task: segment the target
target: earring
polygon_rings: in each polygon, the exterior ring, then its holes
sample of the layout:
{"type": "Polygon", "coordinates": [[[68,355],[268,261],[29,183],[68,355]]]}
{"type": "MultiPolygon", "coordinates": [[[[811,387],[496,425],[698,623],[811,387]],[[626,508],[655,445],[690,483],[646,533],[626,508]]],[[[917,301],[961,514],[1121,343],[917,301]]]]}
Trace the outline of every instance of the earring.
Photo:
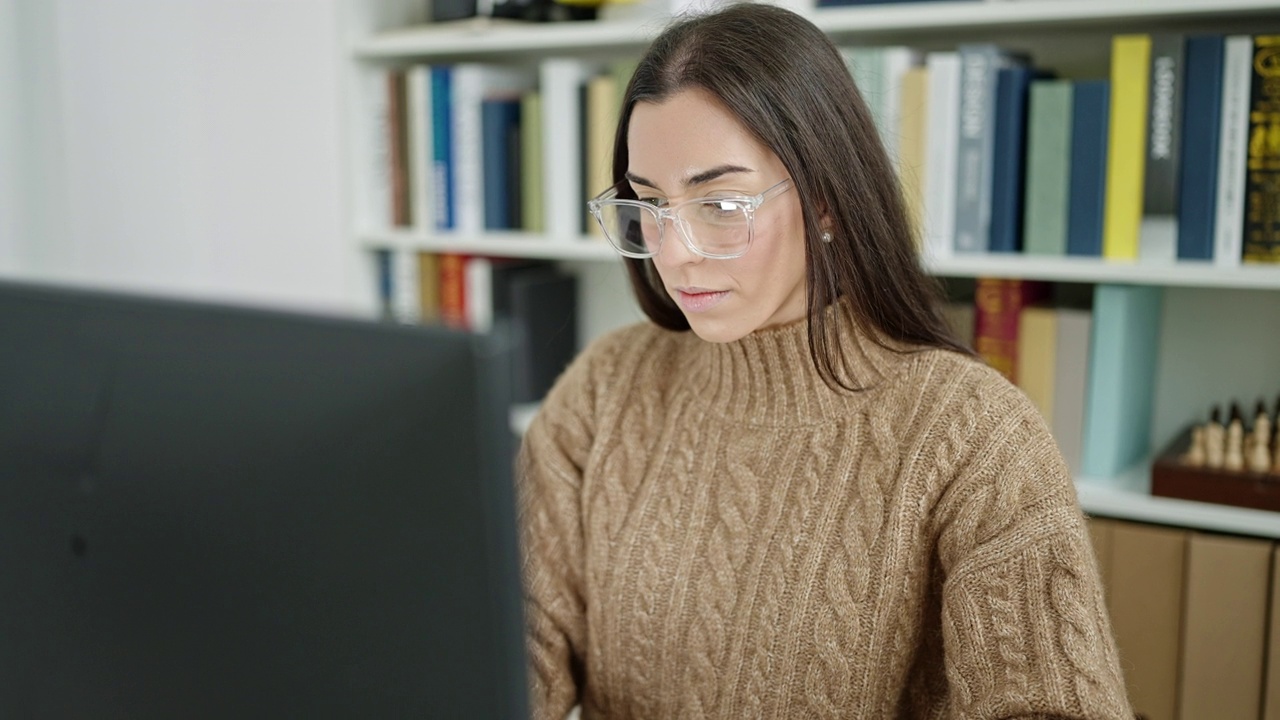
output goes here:
{"type": "Polygon", "coordinates": [[[826,243],[830,243],[833,239],[833,234],[829,231],[824,231],[821,236],[821,240],[826,243]]]}

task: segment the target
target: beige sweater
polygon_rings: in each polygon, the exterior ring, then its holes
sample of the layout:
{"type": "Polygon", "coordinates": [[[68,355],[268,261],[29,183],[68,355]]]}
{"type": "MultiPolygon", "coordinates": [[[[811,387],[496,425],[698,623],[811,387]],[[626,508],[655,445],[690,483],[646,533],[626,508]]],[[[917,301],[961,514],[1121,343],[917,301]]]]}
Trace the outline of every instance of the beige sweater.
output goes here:
{"type": "Polygon", "coordinates": [[[585,718],[995,718],[1028,717],[1131,718],[1094,560],[1069,474],[1038,412],[1017,389],[979,362],[941,350],[896,355],[854,335],[844,345],[865,392],[837,394],[822,383],[809,358],[803,321],[723,345],[643,324],[620,330],[594,343],[560,378],[524,439],[520,486],[534,717],[557,720],[578,703],[585,718]]]}

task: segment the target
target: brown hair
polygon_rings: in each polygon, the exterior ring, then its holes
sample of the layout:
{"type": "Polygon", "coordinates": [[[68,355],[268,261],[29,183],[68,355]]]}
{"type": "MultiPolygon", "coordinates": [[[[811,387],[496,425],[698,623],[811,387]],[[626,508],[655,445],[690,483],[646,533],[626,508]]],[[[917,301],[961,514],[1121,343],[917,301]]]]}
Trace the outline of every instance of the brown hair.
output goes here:
{"type": "MultiPolygon", "coordinates": [[[[872,117],[834,45],[818,27],[790,11],[767,5],[744,3],[711,14],[679,19],[659,35],[639,63],[626,90],[615,140],[612,173],[621,197],[634,197],[623,177],[628,169],[628,128],[633,109],[638,102],[660,102],[686,88],[700,88],[719,100],[762,144],[778,156],[787,169],[801,202],[805,228],[808,337],[811,357],[825,381],[851,390],[847,359],[837,351],[838,326],[829,327],[823,310],[839,298],[846,297],[856,322],[887,348],[890,342],[971,353],[952,336],[939,310],[941,284],[923,272],[896,174],[877,133],[872,117]],[[821,218],[827,217],[834,242],[821,242],[821,218]]],[[[650,259],[624,260],[640,307],[657,324],[670,330],[689,330],[687,320],[664,290],[650,259]]]]}

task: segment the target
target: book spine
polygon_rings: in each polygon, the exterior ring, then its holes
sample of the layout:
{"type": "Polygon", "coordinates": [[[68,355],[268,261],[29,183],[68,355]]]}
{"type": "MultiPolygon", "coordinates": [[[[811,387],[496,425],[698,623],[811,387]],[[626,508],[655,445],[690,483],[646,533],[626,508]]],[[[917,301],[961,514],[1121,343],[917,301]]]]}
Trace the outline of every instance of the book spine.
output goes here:
{"type": "Polygon", "coordinates": [[[1280,263],[1280,86],[1275,83],[1274,59],[1280,51],[1280,35],[1255,36],[1251,96],[1248,129],[1247,181],[1245,187],[1245,213],[1243,261],[1249,263],[1280,263]]]}
{"type": "Polygon", "coordinates": [[[409,177],[408,134],[406,75],[403,70],[392,70],[387,73],[388,113],[388,146],[390,150],[391,166],[391,217],[392,225],[399,227],[411,226],[409,177]]]}
{"type": "Polygon", "coordinates": [[[387,90],[387,70],[365,72],[361,77],[362,107],[367,108],[367,114],[361,118],[361,130],[359,138],[363,146],[360,153],[368,162],[362,166],[357,222],[360,227],[382,229],[387,227],[391,205],[391,156],[389,146],[389,94],[387,90]]]}
{"type": "Polygon", "coordinates": [[[1171,263],[1177,261],[1178,200],[1182,122],[1182,108],[1185,80],[1185,37],[1174,34],[1160,34],[1152,37],[1149,77],[1148,122],[1144,176],[1143,211],[1140,231],[1139,254],[1144,262],[1171,263]]]}
{"type": "Polygon", "coordinates": [[[1026,103],[1028,87],[1034,72],[1029,67],[1016,66],[999,70],[997,77],[997,98],[992,152],[993,162],[989,251],[1007,253],[1021,252],[1022,246],[1023,190],[1025,186],[1025,164],[1026,103]]]}
{"type": "Polygon", "coordinates": [[[481,105],[484,93],[484,67],[476,64],[460,64],[455,67],[453,83],[453,150],[456,206],[455,229],[464,236],[479,236],[484,226],[482,131],[481,105]]]}
{"type": "Polygon", "coordinates": [[[1241,263],[1244,214],[1244,184],[1246,177],[1248,108],[1251,91],[1253,51],[1253,37],[1246,35],[1227,37],[1224,52],[1222,106],[1219,158],[1217,208],[1214,242],[1214,264],[1220,267],[1236,267],[1241,263]]]}
{"type": "Polygon", "coordinates": [[[1093,334],[1091,339],[1082,472],[1085,476],[1104,481],[1115,477],[1149,457],[1156,363],[1162,303],[1161,288],[1153,286],[1099,285],[1095,288],[1093,334]]]}
{"type": "Polygon", "coordinates": [[[1178,207],[1178,260],[1212,260],[1216,208],[1222,109],[1224,39],[1217,35],[1188,37],[1186,48],[1185,101],[1183,107],[1182,162],[1181,185],[1178,207]]]}
{"type": "Polygon", "coordinates": [[[904,84],[909,71],[922,63],[923,57],[918,50],[902,46],[891,46],[880,49],[883,66],[884,78],[883,82],[882,117],[883,126],[886,130],[882,135],[888,153],[895,167],[901,169],[901,162],[904,151],[902,138],[900,134],[904,109],[904,84]]]}
{"type": "Polygon", "coordinates": [[[411,195],[410,212],[414,227],[424,232],[433,228],[432,211],[433,200],[432,195],[432,105],[431,94],[432,84],[430,67],[423,65],[417,65],[410,68],[406,76],[406,92],[409,126],[408,130],[409,182],[411,195]]]}
{"type": "Polygon", "coordinates": [[[1110,85],[1108,81],[1086,81],[1077,83],[1073,91],[1071,148],[1067,228],[1067,255],[1095,257],[1102,255],[1106,191],[1107,162],[1109,146],[1110,85]]]}
{"type": "Polygon", "coordinates": [[[928,78],[928,126],[926,132],[926,173],[924,177],[924,233],[926,254],[933,258],[944,258],[952,255],[955,226],[956,172],[960,94],[960,56],[953,52],[931,53],[927,58],[928,78]]]}
{"type": "Polygon", "coordinates": [[[393,252],[388,249],[379,249],[374,252],[374,260],[377,279],[377,292],[378,312],[380,319],[385,321],[395,319],[395,277],[393,252]]]}
{"type": "Polygon", "coordinates": [[[969,253],[986,252],[989,246],[990,230],[995,105],[997,73],[1000,67],[1000,50],[991,45],[964,45],[959,50],[962,72],[957,173],[956,226],[955,248],[957,252],[969,253]]]}
{"type": "Polygon", "coordinates": [[[419,313],[420,321],[425,324],[438,324],[440,320],[440,278],[439,255],[428,252],[419,252],[417,257],[419,302],[419,313]]]}
{"type": "Polygon", "coordinates": [[[586,100],[587,105],[586,156],[587,197],[582,198],[578,211],[583,218],[590,236],[603,238],[603,232],[589,215],[585,205],[587,199],[606,190],[613,184],[612,167],[614,138],[618,122],[617,91],[617,79],[611,74],[603,74],[593,78],[587,83],[586,100]]]}
{"type": "Polygon", "coordinates": [[[1147,35],[1116,36],[1113,41],[1111,68],[1111,99],[1110,132],[1107,171],[1107,197],[1104,223],[1103,254],[1107,259],[1134,260],[1138,258],[1142,207],[1147,126],[1148,78],[1152,39],[1147,35]]]}
{"type": "Polygon", "coordinates": [[[905,202],[918,242],[922,242],[923,211],[922,182],[927,173],[926,160],[926,120],[928,116],[927,69],[921,65],[909,69],[902,78],[901,105],[899,116],[899,145],[898,172],[905,202]]]}
{"type": "Polygon", "coordinates": [[[464,263],[465,301],[466,328],[472,332],[487,333],[492,329],[494,320],[493,299],[493,261],[483,257],[468,257],[464,263]]]}
{"type": "Polygon", "coordinates": [[[1029,92],[1023,235],[1025,252],[1029,254],[1059,256],[1066,255],[1072,124],[1073,83],[1063,80],[1041,80],[1032,83],[1029,92]]]}
{"type": "Polygon", "coordinates": [[[452,68],[448,66],[432,66],[431,71],[433,186],[434,213],[435,228],[442,231],[453,230],[456,226],[455,212],[456,202],[453,151],[452,114],[452,68]]]}
{"type": "Polygon", "coordinates": [[[393,288],[393,314],[397,322],[407,324],[416,324],[421,321],[420,306],[420,290],[416,258],[416,252],[406,249],[396,249],[392,265],[395,277],[393,288]]]}
{"type": "Polygon", "coordinates": [[[451,328],[465,330],[468,326],[466,271],[467,257],[462,255],[447,253],[441,255],[439,259],[440,316],[444,325],[451,328]]]}
{"type": "Polygon", "coordinates": [[[510,199],[509,133],[512,122],[512,107],[519,108],[515,101],[503,99],[487,99],[482,102],[482,143],[484,204],[484,229],[489,230],[510,230],[510,199]]]}
{"type": "Polygon", "coordinates": [[[1018,380],[1017,364],[1018,334],[1020,318],[1023,309],[1047,296],[1048,286],[1041,282],[1012,279],[978,278],[975,287],[975,349],[991,367],[1016,384],[1018,380]]]}
{"type": "Polygon", "coordinates": [[[543,61],[539,70],[543,112],[542,129],[544,221],[546,234],[551,241],[566,241],[577,239],[581,234],[583,204],[586,194],[584,179],[580,171],[582,152],[582,140],[579,122],[579,88],[593,70],[592,66],[576,59],[550,58],[543,61]],[[549,116],[550,111],[556,113],[554,118],[549,116]]]}
{"type": "Polygon", "coordinates": [[[539,91],[530,91],[523,96],[521,110],[521,188],[522,209],[520,228],[527,232],[542,233],[546,229],[545,214],[543,151],[543,119],[542,96],[539,91]]]}

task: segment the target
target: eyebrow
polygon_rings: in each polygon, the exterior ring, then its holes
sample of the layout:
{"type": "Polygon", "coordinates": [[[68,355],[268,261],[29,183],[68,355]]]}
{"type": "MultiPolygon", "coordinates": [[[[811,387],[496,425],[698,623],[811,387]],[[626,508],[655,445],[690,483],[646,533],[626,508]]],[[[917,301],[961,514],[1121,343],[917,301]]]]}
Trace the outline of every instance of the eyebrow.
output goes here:
{"type": "MultiPolygon", "coordinates": [[[[751,173],[755,171],[744,166],[725,164],[697,173],[686,178],[683,182],[684,187],[691,187],[709,182],[727,174],[744,173],[751,173]]],[[[658,185],[652,181],[627,171],[624,176],[629,182],[660,190],[658,185]]]]}

